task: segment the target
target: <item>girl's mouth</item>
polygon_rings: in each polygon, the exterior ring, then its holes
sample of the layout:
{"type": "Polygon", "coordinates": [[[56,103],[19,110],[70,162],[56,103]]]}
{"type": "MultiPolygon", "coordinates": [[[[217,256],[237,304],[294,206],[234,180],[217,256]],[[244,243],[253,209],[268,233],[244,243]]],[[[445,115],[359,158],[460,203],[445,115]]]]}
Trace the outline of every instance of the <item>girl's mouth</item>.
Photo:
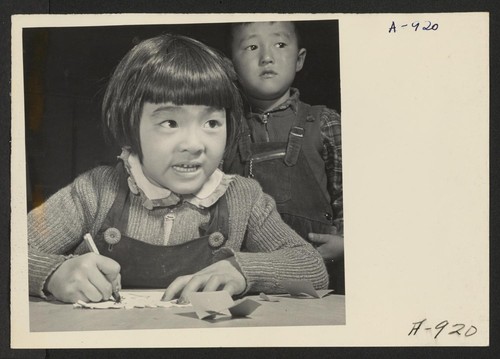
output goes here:
{"type": "Polygon", "coordinates": [[[178,164],[171,167],[176,171],[182,173],[187,173],[196,172],[201,166],[198,164],[178,164]]]}

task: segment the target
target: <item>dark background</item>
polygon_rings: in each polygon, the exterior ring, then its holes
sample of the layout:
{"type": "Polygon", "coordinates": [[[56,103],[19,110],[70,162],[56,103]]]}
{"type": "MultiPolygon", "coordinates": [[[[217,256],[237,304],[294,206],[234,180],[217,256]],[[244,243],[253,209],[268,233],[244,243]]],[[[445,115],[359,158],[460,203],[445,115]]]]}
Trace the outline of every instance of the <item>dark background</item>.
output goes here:
{"type": "MultiPolygon", "coordinates": [[[[28,185],[28,210],[41,203],[49,196],[73,180],[77,175],[98,165],[113,163],[121,151],[103,140],[100,118],[100,108],[109,77],[121,58],[136,44],[142,40],[164,33],[183,34],[197,39],[230,55],[227,50],[229,25],[225,24],[155,25],[55,28],[24,28],[23,33],[27,161],[28,185]]],[[[338,21],[299,22],[297,26],[303,45],[308,50],[304,67],[297,75],[294,84],[300,91],[302,100],[312,105],[321,104],[341,111],[340,92],[338,34],[338,21]]]]}

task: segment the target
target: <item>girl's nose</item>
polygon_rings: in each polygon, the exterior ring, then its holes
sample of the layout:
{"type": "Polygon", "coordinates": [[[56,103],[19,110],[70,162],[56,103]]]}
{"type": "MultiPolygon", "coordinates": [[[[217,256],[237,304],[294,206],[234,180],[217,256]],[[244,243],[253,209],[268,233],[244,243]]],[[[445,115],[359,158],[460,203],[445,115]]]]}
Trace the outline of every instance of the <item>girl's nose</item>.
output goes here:
{"type": "Polygon", "coordinates": [[[182,138],[179,143],[179,148],[181,152],[185,151],[191,153],[196,154],[204,150],[204,146],[201,139],[198,135],[196,130],[186,129],[182,135],[182,138]]]}

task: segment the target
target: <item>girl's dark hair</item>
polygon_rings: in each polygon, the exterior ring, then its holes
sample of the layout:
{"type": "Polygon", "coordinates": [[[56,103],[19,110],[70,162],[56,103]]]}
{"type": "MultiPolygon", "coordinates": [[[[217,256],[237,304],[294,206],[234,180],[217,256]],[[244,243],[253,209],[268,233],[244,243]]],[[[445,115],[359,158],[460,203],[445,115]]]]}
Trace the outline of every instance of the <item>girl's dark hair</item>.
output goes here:
{"type": "Polygon", "coordinates": [[[227,137],[226,154],[230,153],[237,142],[237,136],[242,116],[242,103],[240,94],[235,84],[236,75],[230,61],[215,50],[196,40],[184,36],[167,34],[144,40],[129,51],[119,63],[112,76],[104,96],[102,111],[105,133],[107,137],[117,142],[118,146],[130,146],[132,152],[137,153],[142,161],[142,152],[140,144],[139,127],[143,104],[149,102],[156,104],[170,102],[176,105],[203,105],[225,109],[227,120],[227,137]]]}

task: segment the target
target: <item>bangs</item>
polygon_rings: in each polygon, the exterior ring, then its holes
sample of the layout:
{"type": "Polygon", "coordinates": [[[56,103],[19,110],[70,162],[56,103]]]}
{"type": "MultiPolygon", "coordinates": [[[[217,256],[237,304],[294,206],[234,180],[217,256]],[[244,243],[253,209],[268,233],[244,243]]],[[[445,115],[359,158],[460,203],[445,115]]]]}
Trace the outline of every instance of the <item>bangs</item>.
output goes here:
{"type": "Polygon", "coordinates": [[[204,49],[196,47],[188,47],[182,44],[171,43],[168,51],[159,51],[141,71],[138,80],[137,91],[142,94],[142,103],[149,102],[157,104],[170,102],[176,105],[202,105],[219,108],[233,109],[237,104],[235,97],[235,86],[231,78],[231,66],[224,62],[222,58],[215,57],[204,49]]]}
{"type": "Polygon", "coordinates": [[[242,100],[236,84],[236,74],[230,61],[216,51],[196,40],[184,36],[162,35],[142,42],[131,49],[118,65],[110,81],[103,100],[102,115],[105,133],[108,138],[114,140],[121,146],[128,146],[142,158],[139,133],[142,108],[145,102],[157,104],[170,103],[180,106],[185,105],[200,105],[226,110],[227,122],[227,140],[226,150],[229,150],[239,135],[238,131],[242,115],[242,100]]]}

